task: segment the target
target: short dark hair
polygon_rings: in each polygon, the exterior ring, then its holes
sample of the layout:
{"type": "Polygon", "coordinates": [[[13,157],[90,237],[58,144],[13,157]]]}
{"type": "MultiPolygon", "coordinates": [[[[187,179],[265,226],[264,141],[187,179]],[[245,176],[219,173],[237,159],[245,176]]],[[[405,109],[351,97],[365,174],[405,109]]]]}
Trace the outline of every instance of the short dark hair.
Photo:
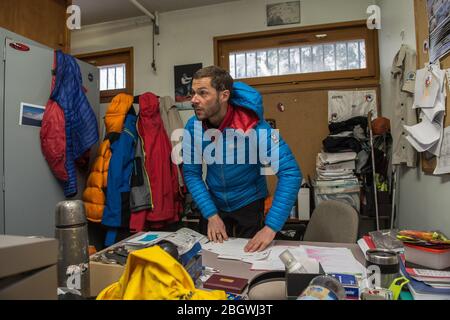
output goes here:
{"type": "Polygon", "coordinates": [[[211,78],[211,86],[217,90],[217,91],[221,91],[228,90],[232,93],[233,83],[233,79],[229,73],[229,72],[224,69],[217,66],[209,66],[199,70],[194,74],[193,79],[211,78]]]}

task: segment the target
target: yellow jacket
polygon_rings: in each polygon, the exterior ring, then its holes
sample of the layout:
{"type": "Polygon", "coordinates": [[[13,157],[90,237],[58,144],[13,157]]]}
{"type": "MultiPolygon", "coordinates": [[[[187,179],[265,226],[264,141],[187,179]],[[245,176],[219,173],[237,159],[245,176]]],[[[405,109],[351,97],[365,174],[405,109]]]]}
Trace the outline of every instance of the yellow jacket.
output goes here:
{"type": "Polygon", "coordinates": [[[183,266],[170,255],[158,246],[154,246],[149,248],[135,251],[129,254],[125,270],[119,281],[106,288],[97,296],[97,300],[227,300],[226,295],[224,291],[205,291],[196,289],[191,278],[183,266]]]}
{"type": "Polygon", "coordinates": [[[106,131],[106,137],[99,147],[96,158],[87,181],[87,186],[83,194],[83,199],[86,210],[87,219],[93,222],[100,223],[102,219],[105,202],[105,197],[104,190],[106,190],[109,164],[111,158],[110,141],[108,137],[111,133],[121,133],[123,128],[123,124],[126,116],[133,103],[133,96],[121,93],[114,97],[107,109],[104,119],[106,131]]]}

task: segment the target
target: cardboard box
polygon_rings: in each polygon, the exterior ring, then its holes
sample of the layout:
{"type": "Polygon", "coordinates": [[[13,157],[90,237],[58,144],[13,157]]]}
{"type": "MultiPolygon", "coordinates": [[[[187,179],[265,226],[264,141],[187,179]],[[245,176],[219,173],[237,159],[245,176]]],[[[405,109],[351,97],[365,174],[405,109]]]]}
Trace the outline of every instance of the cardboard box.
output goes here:
{"type": "Polygon", "coordinates": [[[297,208],[298,212],[298,219],[302,221],[309,221],[310,219],[310,189],[308,188],[300,188],[298,195],[298,204],[297,208]]]}
{"type": "Polygon", "coordinates": [[[89,265],[90,271],[90,295],[93,297],[97,296],[101,291],[110,285],[118,281],[123,273],[125,267],[120,265],[112,264],[108,264],[92,261],[91,260],[89,265]]]}
{"type": "Polygon", "coordinates": [[[16,236],[0,235],[0,261],[9,263],[0,263],[0,299],[17,300],[15,299],[34,300],[57,300],[57,269],[58,243],[57,239],[16,236]]]}

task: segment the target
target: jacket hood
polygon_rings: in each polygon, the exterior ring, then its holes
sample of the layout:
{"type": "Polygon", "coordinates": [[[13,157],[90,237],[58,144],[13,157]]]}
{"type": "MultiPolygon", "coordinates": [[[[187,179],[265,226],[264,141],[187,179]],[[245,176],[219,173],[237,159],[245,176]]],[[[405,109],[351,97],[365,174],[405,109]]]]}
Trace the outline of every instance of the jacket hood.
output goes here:
{"type": "Polygon", "coordinates": [[[234,82],[232,95],[231,96],[230,103],[234,106],[242,107],[250,110],[254,112],[258,116],[259,120],[264,120],[263,112],[263,106],[262,97],[260,93],[256,90],[248,85],[242,82],[234,82]]]}
{"type": "Polygon", "coordinates": [[[104,120],[105,121],[106,133],[108,134],[112,132],[121,133],[122,131],[125,118],[133,103],[133,96],[121,93],[114,97],[107,109],[104,120]]]}

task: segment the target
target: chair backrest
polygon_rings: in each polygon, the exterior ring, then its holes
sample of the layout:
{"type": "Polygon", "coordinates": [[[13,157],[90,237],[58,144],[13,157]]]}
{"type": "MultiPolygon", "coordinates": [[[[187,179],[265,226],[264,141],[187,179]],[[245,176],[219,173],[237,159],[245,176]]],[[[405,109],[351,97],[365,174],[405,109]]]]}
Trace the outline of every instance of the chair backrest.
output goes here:
{"type": "Polygon", "coordinates": [[[325,242],[340,243],[354,243],[357,241],[359,222],[359,217],[357,211],[352,207],[344,202],[332,200],[328,200],[321,203],[316,207],[307,226],[303,239],[303,241],[325,242]]]}

